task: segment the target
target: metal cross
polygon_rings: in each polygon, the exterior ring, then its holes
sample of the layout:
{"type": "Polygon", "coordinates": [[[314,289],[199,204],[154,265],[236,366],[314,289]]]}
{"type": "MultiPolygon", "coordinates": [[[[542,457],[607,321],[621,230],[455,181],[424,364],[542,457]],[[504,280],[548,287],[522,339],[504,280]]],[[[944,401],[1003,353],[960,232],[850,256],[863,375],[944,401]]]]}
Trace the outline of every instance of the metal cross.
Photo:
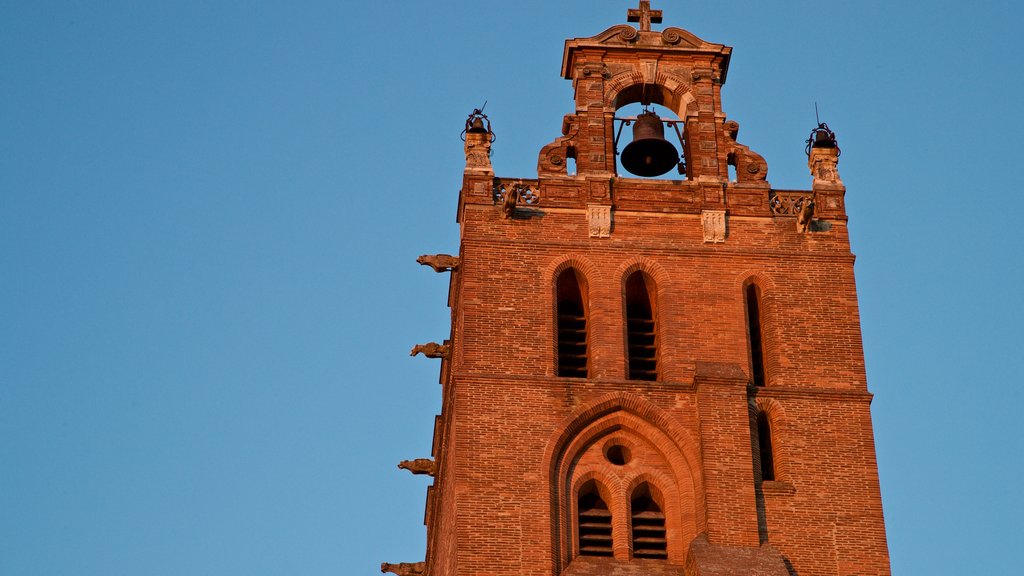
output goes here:
{"type": "Polygon", "coordinates": [[[640,31],[651,31],[651,23],[661,23],[663,14],[662,10],[651,10],[649,0],[640,0],[640,5],[638,9],[629,9],[627,15],[627,22],[640,22],[640,31]]]}

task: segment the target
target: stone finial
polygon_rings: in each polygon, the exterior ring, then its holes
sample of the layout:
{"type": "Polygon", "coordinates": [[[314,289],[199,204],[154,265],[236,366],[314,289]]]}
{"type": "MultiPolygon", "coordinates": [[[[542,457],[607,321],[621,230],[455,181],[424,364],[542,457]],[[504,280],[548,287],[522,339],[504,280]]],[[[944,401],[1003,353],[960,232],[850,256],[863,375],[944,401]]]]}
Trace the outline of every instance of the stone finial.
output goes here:
{"type": "Polygon", "coordinates": [[[808,166],[813,178],[813,186],[817,187],[823,185],[830,186],[843,185],[837,167],[839,155],[839,148],[812,148],[809,153],[808,162],[808,166]]]}
{"type": "Polygon", "coordinates": [[[410,356],[415,356],[421,353],[430,358],[447,358],[449,351],[448,341],[445,341],[445,344],[439,344],[432,342],[414,346],[410,352],[410,356]]]}
{"type": "Polygon", "coordinates": [[[421,255],[416,259],[419,264],[429,266],[439,273],[457,270],[460,264],[460,258],[458,257],[446,254],[436,254],[434,255],[421,255]]]}
{"type": "Polygon", "coordinates": [[[381,573],[392,573],[398,576],[426,576],[425,566],[425,562],[407,563],[387,563],[385,562],[381,564],[381,573]]]}
{"type": "Polygon", "coordinates": [[[422,459],[407,460],[403,461],[398,464],[398,468],[407,470],[416,475],[428,475],[432,477],[436,474],[436,464],[433,459],[421,458],[422,459]]]}
{"type": "Polygon", "coordinates": [[[837,169],[838,160],[841,153],[835,134],[826,123],[819,122],[818,126],[812,131],[807,141],[805,152],[808,157],[808,165],[813,178],[813,187],[821,187],[832,188],[843,185],[837,169]]]}
{"type": "Polygon", "coordinates": [[[494,134],[491,129],[489,120],[486,115],[482,113],[482,109],[474,109],[467,119],[463,134],[466,163],[465,171],[493,175],[493,170],[490,160],[491,146],[495,139],[494,134]]]}

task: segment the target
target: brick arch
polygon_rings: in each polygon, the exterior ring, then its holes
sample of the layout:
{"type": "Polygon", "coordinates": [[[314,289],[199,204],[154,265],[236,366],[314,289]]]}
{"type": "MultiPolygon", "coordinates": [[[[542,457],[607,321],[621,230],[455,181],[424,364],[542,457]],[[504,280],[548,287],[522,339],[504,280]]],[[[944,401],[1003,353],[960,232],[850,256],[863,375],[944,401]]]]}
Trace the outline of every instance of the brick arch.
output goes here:
{"type": "Polygon", "coordinates": [[[772,453],[775,470],[775,480],[780,481],[790,481],[786,468],[786,434],[787,422],[783,406],[777,400],[770,398],[755,398],[751,405],[756,412],[764,413],[768,420],[772,442],[772,453]]]}
{"type": "Polygon", "coordinates": [[[652,497],[656,491],[661,499],[654,498],[666,516],[667,544],[666,550],[670,559],[685,558],[689,543],[699,534],[691,529],[696,525],[696,519],[686,516],[687,512],[680,501],[681,497],[673,479],[662,473],[654,470],[646,470],[637,474],[629,476],[624,484],[625,501],[630,503],[634,491],[643,484],[648,484],[652,489],[652,497]],[[669,516],[669,511],[679,511],[674,517],[669,516]]]}
{"type": "Polygon", "coordinates": [[[678,76],[658,70],[653,82],[646,81],[639,70],[633,69],[615,75],[605,83],[604,100],[605,107],[611,110],[617,110],[626,105],[640,101],[646,87],[646,94],[653,103],[659,104],[671,110],[681,119],[685,119],[690,112],[697,112],[691,106],[696,102],[689,85],[678,76]]]}
{"type": "Polygon", "coordinates": [[[760,269],[746,269],[735,276],[735,280],[741,289],[744,288],[752,282],[764,290],[775,290],[775,283],[772,276],[760,269]]]}
{"type": "MultiPolygon", "coordinates": [[[[558,328],[555,319],[557,315],[557,279],[561,273],[570,268],[576,271],[584,301],[584,306],[589,318],[590,287],[592,280],[599,275],[599,269],[587,258],[578,254],[571,253],[561,255],[549,261],[542,271],[542,281],[546,280],[550,288],[545,294],[548,301],[549,342],[550,342],[546,372],[547,376],[555,376],[557,372],[556,366],[558,359],[558,328]]],[[[588,330],[592,330],[593,322],[589,322],[588,330]]]]}
{"type": "MultiPolygon", "coordinates": [[[[571,523],[571,507],[567,506],[568,498],[572,493],[569,483],[575,459],[600,439],[619,430],[626,431],[645,441],[662,456],[676,478],[674,482],[660,485],[662,489],[668,491],[665,486],[674,486],[678,500],[675,504],[673,525],[680,526],[685,521],[693,524],[677,533],[699,534],[706,529],[703,483],[698,445],[671,415],[642,397],[623,392],[614,392],[598,398],[569,418],[549,440],[542,462],[547,466],[547,477],[551,514],[552,558],[554,573],[558,574],[572,560],[571,523]]],[[[679,542],[679,548],[670,553],[670,559],[680,562],[684,560],[686,542],[679,542]]]]}

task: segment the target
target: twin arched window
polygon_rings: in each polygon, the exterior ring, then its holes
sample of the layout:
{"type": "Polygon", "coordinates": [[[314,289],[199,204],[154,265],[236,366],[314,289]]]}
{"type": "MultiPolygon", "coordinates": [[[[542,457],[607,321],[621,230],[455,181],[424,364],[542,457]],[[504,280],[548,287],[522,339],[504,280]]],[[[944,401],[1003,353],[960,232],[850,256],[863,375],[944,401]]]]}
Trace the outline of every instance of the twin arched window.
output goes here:
{"type": "MultiPolygon", "coordinates": [[[[633,558],[667,559],[667,543],[664,511],[655,499],[649,484],[643,483],[634,490],[630,498],[629,512],[630,518],[630,541],[633,558]]],[[[577,544],[579,555],[610,557],[614,555],[613,546],[612,513],[601,495],[596,482],[590,479],[579,490],[577,501],[577,544]]]]}
{"type": "MultiPolygon", "coordinates": [[[[568,268],[560,273],[556,280],[556,305],[557,351],[556,374],[560,376],[586,378],[589,373],[588,326],[588,309],[586,284],[574,269],[568,268]]],[[[657,334],[654,283],[643,273],[637,270],[625,280],[624,297],[628,379],[654,381],[658,379],[658,338],[657,334]]]]}

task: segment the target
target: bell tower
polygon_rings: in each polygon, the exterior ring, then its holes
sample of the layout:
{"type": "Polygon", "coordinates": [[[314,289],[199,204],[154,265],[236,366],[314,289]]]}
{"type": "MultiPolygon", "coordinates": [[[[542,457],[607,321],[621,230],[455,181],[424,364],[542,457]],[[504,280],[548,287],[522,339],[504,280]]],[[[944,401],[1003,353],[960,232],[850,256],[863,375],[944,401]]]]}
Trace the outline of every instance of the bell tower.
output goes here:
{"type": "Polygon", "coordinates": [[[722,97],[732,50],[675,27],[653,30],[664,16],[643,0],[626,14],[629,22],[565,44],[561,73],[575,88],[575,107],[561,122],[561,134],[539,151],[537,178],[495,177],[489,158],[495,134],[483,110],[473,110],[463,130],[466,162],[456,217],[462,233],[457,255],[423,255],[418,262],[450,276],[451,331],[448,339],[412,349],[440,361],[442,412],[436,419],[431,457],[405,461],[399,467],[434,477],[426,498],[427,554],[423,561],[382,565],[382,571],[404,576],[717,575],[804,576],[889,575],[889,568],[855,288],[836,135],[822,123],[812,132],[805,150],[812,177],[809,190],[777,190],[768,183],[766,159],[738,141],[739,125],[725,114],[722,97]],[[623,110],[631,104],[644,109],[632,117],[623,110]]]}

